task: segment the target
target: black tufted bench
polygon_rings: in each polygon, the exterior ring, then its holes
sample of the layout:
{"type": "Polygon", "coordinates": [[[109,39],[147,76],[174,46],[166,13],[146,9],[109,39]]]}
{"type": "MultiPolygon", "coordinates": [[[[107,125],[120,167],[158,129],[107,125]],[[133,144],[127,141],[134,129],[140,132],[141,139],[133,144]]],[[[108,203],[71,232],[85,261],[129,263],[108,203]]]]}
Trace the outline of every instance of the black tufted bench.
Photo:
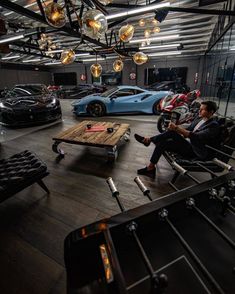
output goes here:
{"type": "MultiPolygon", "coordinates": [[[[196,172],[206,172],[206,167],[209,173],[212,172],[211,174],[213,177],[213,173],[219,173],[224,171],[225,167],[215,163],[215,158],[224,163],[227,164],[230,158],[225,154],[232,155],[235,150],[235,126],[232,121],[226,122],[225,120],[221,120],[222,122],[220,126],[221,130],[221,139],[218,138],[221,142],[218,148],[216,150],[211,146],[206,146],[214,152],[212,160],[205,161],[201,161],[197,158],[188,160],[177,154],[168,152],[164,152],[164,156],[168,162],[172,167],[176,171],[171,181],[173,184],[182,172],[177,167],[177,163],[183,169],[187,171],[196,172]]],[[[229,165],[226,166],[229,168],[229,165]]]]}
{"type": "Polygon", "coordinates": [[[43,183],[42,179],[49,174],[46,164],[35,154],[27,150],[20,153],[14,155],[9,158],[0,160],[0,202],[1,202],[12,196],[16,193],[31,185],[36,182],[48,193],[50,193],[48,189],[44,183],[43,183]]]}

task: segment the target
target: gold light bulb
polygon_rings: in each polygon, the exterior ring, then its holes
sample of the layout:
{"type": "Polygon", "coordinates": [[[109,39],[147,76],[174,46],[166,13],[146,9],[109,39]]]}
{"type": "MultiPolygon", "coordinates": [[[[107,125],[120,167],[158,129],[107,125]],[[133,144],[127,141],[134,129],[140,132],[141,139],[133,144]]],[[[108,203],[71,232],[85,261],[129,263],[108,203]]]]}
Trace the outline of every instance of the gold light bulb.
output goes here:
{"type": "Polygon", "coordinates": [[[144,19],[140,19],[139,22],[139,26],[141,27],[145,26],[145,20],[144,19]]]}
{"type": "Polygon", "coordinates": [[[100,76],[102,72],[102,66],[100,64],[96,63],[94,64],[92,64],[90,68],[90,69],[92,76],[96,78],[100,76]]]}
{"type": "Polygon", "coordinates": [[[52,2],[46,6],[45,11],[45,16],[48,23],[50,25],[54,27],[59,28],[63,27],[66,23],[66,19],[64,9],[59,4],[55,2],[52,2]]]}
{"type": "Polygon", "coordinates": [[[160,32],[160,28],[159,27],[155,27],[154,29],[153,27],[153,32],[155,33],[159,33],[160,32]]]}
{"type": "Polygon", "coordinates": [[[146,29],[144,32],[144,36],[147,38],[150,36],[151,32],[151,30],[150,29],[146,29]]]}
{"type": "Polygon", "coordinates": [[[126,42],[130,41],[132,39],[134,32],[134,28],[133,26],[128,24],[129,25],[122,26],[119,31],[119,38],[122,40],[120,41],[126,42]]]}
{"type": "Polygon", "coordinates": [[[92,38],[100,38],[107,30],[108,29],[106,17],[98,10],[94,9],[90,10],[88,10],[84,15],[82,21],[82,29],[84,34],[92,38]]]}
{"type": "Polygon", "coordinates": [[[61,54],[61,56],[60,60],[62,64],[67,65],[72,63],[73,61],[74,63],[75,57],[75,52],[71,49],[67,49],[69,50],[64,50],[61,54]]]}
{"type": "Polygon", "coordinates": [[[124,66],[123,61],[120,59],[116,59],[118,60],[115,60],[113,64],[113,68],[115,72],[118,72],[122,71],[122,70],[124,66]]]}
{"type": "Polygon", "coordinates": [[[136,52],[138,53],[135,53],[133,57],[133,61],[138,65],[141,65],[147,62],[148,61],[148,57],[145,53],[141,52],[136,52]]]}

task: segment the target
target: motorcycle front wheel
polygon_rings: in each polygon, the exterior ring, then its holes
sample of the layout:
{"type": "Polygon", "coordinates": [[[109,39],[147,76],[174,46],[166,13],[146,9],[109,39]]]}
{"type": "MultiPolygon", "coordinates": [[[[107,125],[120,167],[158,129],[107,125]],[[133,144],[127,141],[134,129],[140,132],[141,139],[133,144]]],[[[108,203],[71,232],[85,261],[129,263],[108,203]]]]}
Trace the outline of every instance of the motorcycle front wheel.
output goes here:
{"type": "Polygon", "coordinates": [[[167,129],[167,124],[164,117],[162,116],[160,116],[157,123],[157,127],[159,132],[162,133],[166,131],[167,129]]]}

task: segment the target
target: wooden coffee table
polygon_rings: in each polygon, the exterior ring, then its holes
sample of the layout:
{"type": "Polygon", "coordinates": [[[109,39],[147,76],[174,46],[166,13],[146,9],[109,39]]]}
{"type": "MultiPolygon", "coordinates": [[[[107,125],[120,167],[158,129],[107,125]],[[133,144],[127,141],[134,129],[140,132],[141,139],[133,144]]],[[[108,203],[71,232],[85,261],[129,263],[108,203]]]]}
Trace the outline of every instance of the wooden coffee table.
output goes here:
{"type": "Polygon", "coordinates": [[[52,146],[52,150],[57,153],[61,156],[64,156],[64,151],[57,146],[62,142],[71,144],[82,145],[97,147],[105,148],[107,151],[108,161],[115,161],[118,155],[118,145],[124,142],[129,141],[130,133],[130,129],[129,124],[112,122],[100,122],[88,120],[85,120],[80,123],[58,134],[57,136],[53,137],[54,142],[52,146]]]}

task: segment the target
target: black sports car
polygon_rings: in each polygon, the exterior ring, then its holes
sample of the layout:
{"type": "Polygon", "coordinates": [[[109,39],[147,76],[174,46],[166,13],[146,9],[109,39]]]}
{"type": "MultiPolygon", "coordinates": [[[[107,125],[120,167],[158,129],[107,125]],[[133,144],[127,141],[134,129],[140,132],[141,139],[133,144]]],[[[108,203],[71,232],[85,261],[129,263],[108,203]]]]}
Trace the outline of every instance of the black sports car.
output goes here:
{"type": "Polygon", "coordinates": [[[17,85],[11,90],[5,93],[5,97],[0,99],[0,124],[8,126],[16,127],[21,126],[26,126],[50,122],[61,118],[62,114],[61,110],[60,101],[52,94],[43,90],[42,92],[40,89],[47,89],[41,86],[43,85],[17,85]]]}
{"type": "Polygon", "coordinates": [[[58,91],[58,97],[64,99],[80,99],[89,95],[97,93],[102,93],[108,89],[106,87],[102,85],[92,84],[82,84],[73,88],[67,89],[63,89],[58,91]]]}
{"type": "Polygon", "coordinates": [[[179,82],[175,81],[164,81],[160,82],[156,82],[152,84],[147,87],[146,88],[150,90],[159,91],[171,91],[177,93],[187,93],[191,90],[190,89],[185,83],[184,85],[179,82]]]}

